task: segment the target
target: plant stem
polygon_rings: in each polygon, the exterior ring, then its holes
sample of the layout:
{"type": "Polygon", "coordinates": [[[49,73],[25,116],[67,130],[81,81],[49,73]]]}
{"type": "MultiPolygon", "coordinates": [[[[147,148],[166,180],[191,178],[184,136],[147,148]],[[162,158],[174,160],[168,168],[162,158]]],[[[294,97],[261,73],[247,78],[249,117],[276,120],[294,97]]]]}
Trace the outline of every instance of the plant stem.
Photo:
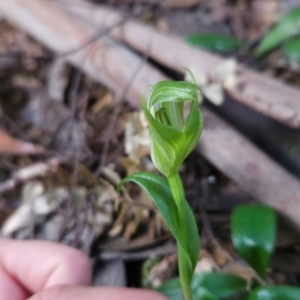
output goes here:
{"type": "Polygon", "coordinates": [[[168,177],[168,182],[174,199],[177,207],[179,218],[180,224],[180,231],[185,232],[186,226],[185,218],[186,220],[184,204],[185,198],[183,185],[179,173],[175,173],[174,175],[168,177]]]}
{"type": "MultiPolygon", "coordinates": [[[[181,178],[178,172],[168,177],[168,182],[174,199],[176,204],[179,218],[179,222],[178,226],[181,233],[180,235],[183,240],[183,243],[187,244],[187,240],[186,229],[187,231],[186,224],[185,203],[185,199],[184,190],[181,178]]],[[[184,267],[180,260],[182,259],[180,254],[182,251],[179,245],[178,246],[179,272],[181,283],[185,300],[193,300],[190,283],[185,280],[184,271],[184,267]]]]}

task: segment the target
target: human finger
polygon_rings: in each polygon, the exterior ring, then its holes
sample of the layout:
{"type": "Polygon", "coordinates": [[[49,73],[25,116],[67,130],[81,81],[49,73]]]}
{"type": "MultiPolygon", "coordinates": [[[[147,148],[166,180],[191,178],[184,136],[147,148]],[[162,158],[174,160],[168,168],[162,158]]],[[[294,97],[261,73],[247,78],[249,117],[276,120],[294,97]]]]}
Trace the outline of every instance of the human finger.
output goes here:
{"type": "Polygon", "coordinates": [[[27,298],[28,294],[23,287],[22,287],[17,283],[15,279],[10,276],[7,272],[0,267],[0,290],[1,300],[8,300],[12,299],[17,300],[23,300],[27,298]]]}
{"type": "Polygon", "coordinates": [[[87,287],[57,286],[50,288],[46,289],[37,293],[27,300],[86,300],[86,299],[93,300],[105,299],[106,300],[169,300],[161,294],[154,291],[141,290],[135,289],[120,288],[104,287],[87,287]]]}
{"type": "Polygon", "coordinates": [[[86,285],[90,284],[91,278],[91,264],[87,256],[83,253],[73,248],[66,246],[50,242],[38,241],[21,241],[0,239],[0,272],[2,269],[0,280],[0,287],[1,295],[8,295],[8,299],[23,299],[18,297],[12,298],[9,293],[12,289],[17,287],[21,294],[27,292],[34,293],[45,288],[60,284],[82,285],[86,285]]]}

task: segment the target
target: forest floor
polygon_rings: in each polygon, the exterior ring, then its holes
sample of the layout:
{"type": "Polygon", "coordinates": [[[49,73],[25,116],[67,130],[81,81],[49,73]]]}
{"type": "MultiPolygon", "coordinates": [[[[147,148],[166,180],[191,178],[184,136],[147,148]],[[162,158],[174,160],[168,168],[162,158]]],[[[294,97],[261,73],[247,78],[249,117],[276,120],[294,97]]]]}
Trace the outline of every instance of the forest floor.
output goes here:
{"type": "MultiPolygon", "coordinates": [[[[120,196],[114,189],[122,177],[138,171],[155,171],[150,158],[150,137],[145,119],[140,111],[128,100],[125,91],[120,102],[111,86],[96,80],[36,39],[5,19],[0,19],[0,214],[1,236],[19,239],[38,239],[60,242],[80,249],[90,255],[94,263],[94,284],[152,288],[177,275],[176,245],[164,221],[147,194],[135,186],[129,184],[120,196]]],[[[214,33],[231,36],[240,41],[242,46],[235,50],[224,52],[212,51],[226,60],[230,58],[265,76],[275,78],[295,88],[300,88],[300,63],[284,58],[280,50],[274,51],[260,60],[256,55],[257,45],[274,24],[287,12],[300,5],[299,1],[273,0],[232,1],[228,0],[168,1],[162,4],[156,4],[151,1],[93,1],[94,6],[106,4],[165,34],[180,36],[183,41],[193,34],[214,33]]],[[[195,214],[202,239],[202,247],[197,271],[230,269],[250,281],[253,275],[233,250],[230,235],[230,218],[233,208],[240,204],[257,202],[257,198],[235,180],[234,170],[239,167],[240,160],[236,159],[232,170],[226,173],[199,151],[192,152],[180,170],[182,176],[187,198],[195,214]]],[[[227,93],[217,91],[205,94],[204,105],[227,122],[295,179],[300,179],[300,134],[298,128],[291,128],[264,114],[237,101],[227,93]]],[[[299,285],[300,263],[300,233],[282,221],[279,226],[276,248],[268,275],[275,283],[299,285]]],[[[174,79],[182,79],[181,73],[146,55],[143,59],[164,74],[174,79]]],[[[245,150],[245,155],[253,155],[245,150]]]]}

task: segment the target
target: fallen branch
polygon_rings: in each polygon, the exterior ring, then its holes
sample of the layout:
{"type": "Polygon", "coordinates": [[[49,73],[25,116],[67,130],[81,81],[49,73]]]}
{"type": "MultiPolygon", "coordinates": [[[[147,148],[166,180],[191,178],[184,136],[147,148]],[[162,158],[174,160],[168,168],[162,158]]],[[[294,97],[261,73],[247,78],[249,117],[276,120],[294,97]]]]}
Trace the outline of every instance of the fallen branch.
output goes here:
{"type": "Polygon", "coordinates": [[[95,35],[86,26],[82,26],[78,21],[64,12],[49,1],[45,1],[31,0],[27,1],[11,0],[0,0],[0,10],[9,20],[34,37],[47,47],[64,57],[67,61],[81,69],[94,79],[103,83],[113,90],[117,95],[123,95],[123,91],[129,86],[134,87],[141,87],[141,90],[128,89],[128,94],[130,98],[138,98],[149,83],[154,84],[161,78],[161,74],[157,71],[149,71],[150,66],[136,59],[135,54],[108,38],[104,36],[95,41],[95,35]],[[122,67],[126,61],[126,68],[122,67]],[[135,76],[138,69],[139,71],[138,76],[135,76]],[[135,79],[131,83],[133,76],[135,79]],[[152,78],[147,77],[151,74],[152,78]]]}
{"type": "Polygon", "coordinates": [[[108,250],[104,250],[100,252],[99,258],[106,261],[107,260],[113,260],[117,259],[128,260],[140,260],[149,258],[151,256],[163,256],[172,254],[176,253],[176,244],[175,246],[173,242],[169,242],[165,244],[164,245],[153,248],[146,250],[139,251],[133,252],[125,252],[108,250]]]}
{"type": "MultiPolygon", "coordinates": [[[[219,57],[202,50],[196,49],[187,45],[185,41],[175,37],[161,33],[150,27],[135,21],[128,21],[120,26],[116,26],[112,31],[113,36],[121,40],[141,53],[145,53],[157,61],[164,65],[177,70],[183,66],[199,71],[212,80],[215,78],[217,70],[221,67],[223,60],[219,57]]],[[[235,73],[235,82],[230,82],[230,85],[223,81],[223,86],[228,93],[236,100],[284,124],[294,128],[300,128],[300,91],[277,80],[266,76],[239,65],[235,73]]],[[[124,18],[121,14],[108,8],[78,0],[65,0],[64,5],[60,6],[70,12],[86,23],[95,28],[106,28],[111,27],[119,22],[124,18]]]]}
{"type": "Polygon", "coordinates": [[[203,109],[205,124],[205,129],[201,137],[198,149],[203,156],[225,174],[240,185],[246,191],[257,200],[273,208],[287,216],[297,224],[298,229],[300,229],[300,185],[299,181],[272,160],[227,123],[207,109],[203,109]]]}
{"type": "MultiPolygon", "coordinates": [[[[240,185],[258,200],[278,210],[290,219],[300,230],[300,183],[291,175],[269,158],[239,133],[207,109],[203,109],[206,124],[198,150],[213,164],[240,185]]],[[[50,2],[43,0],[27,0],[25,5],[24,0],[0,0],[0,10],[5,17],[13,22],[54,51],[61,53],[77,46],[91,38],[91,33],[75,19],[63,12],[50,2]]],[[[87,48],[80,51],[85,53],[84,62],[82,65],[82,55],[73,54],[67,59],[98,81],[109,82],[110,87],[118,91],[125,89],[134,66],[143,66],[141,71],[133,82],[127,96],[131,103],[137,107],[140,105],[140,95],[146,86],[160,80],[166,79],[159,72],[146,63],[142,63],[143,59],[121,46],[110,43],[108,38],[89,46],[93,51],[89,52],[87,48]],[[108,51],[103,47],[105,43],[113,46],[108,51]],[[112,50],[113,55],[106,55],[112,50]]]]}

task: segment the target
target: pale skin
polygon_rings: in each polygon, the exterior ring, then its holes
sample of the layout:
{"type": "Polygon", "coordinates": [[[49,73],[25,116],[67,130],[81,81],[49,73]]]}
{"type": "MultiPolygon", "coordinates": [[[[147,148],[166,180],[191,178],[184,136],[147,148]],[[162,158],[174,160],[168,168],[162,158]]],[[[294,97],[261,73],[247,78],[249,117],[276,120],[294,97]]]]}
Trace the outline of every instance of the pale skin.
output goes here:
{"type": "Polygon", "coordinates": [[[91,279],[91,264],[88,258],[81,252],[69,247],[54,243],[38,241],[20,241],[0,239],[0,290],[1,300],[87,300],[161,300],[167,300],[167,298],[160,294],[153,291],[140,290],[134,289],[106,287],[90,287],[91,279]]]}

